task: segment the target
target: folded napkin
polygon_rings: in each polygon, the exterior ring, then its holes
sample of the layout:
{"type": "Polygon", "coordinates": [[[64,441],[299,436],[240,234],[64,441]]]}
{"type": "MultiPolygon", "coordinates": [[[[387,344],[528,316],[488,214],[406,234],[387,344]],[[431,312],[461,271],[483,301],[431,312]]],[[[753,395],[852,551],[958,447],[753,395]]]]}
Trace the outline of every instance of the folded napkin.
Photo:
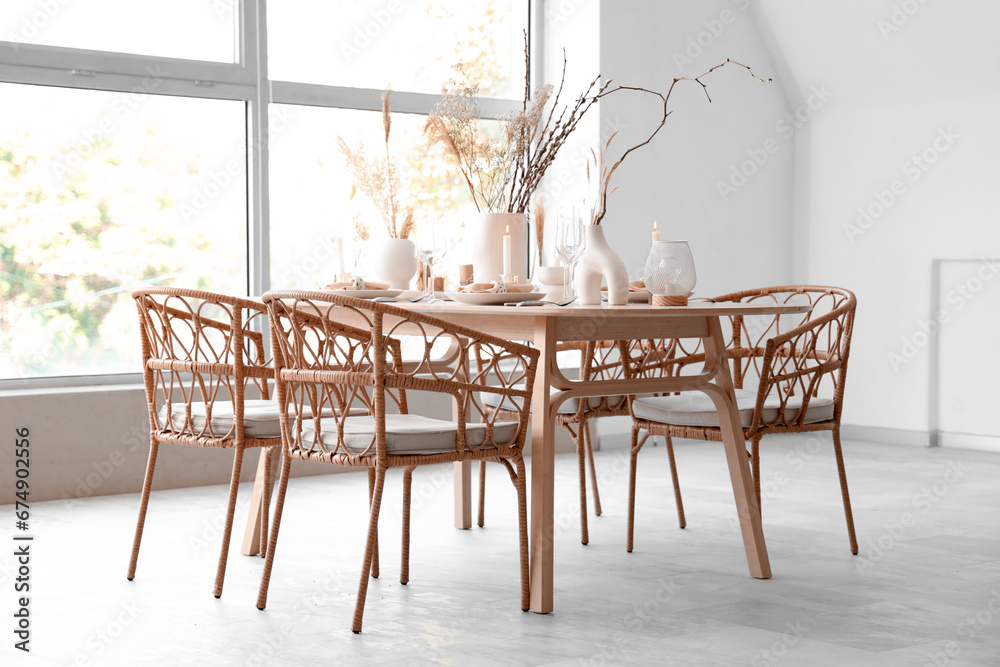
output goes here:
{"type": "MultiPolygon", "coordinates": [[[[647,292],[649,291],[646,287],[643,280],[635,280],[633,281],[629,281],[629,292],[647,292]]],[[[603,291],[607,291],[608,287],[606,285],[601,288],[603,291]]]]}
{"type": "Polygon", "coordinates": [[[324,290],[386,290],[390,287],[389,283],[370,281],[366,281],[362,278],[356,278],[350,281],[334,282],[323,287],[324,290]]]}
{"type": "Polygon", "coordinates": [[[469,293],[525,293],[534,291],[534,286],[529,283],[502,283],[496,282],[488,283],[483,282],[460,286],[458,291],[469,293]]]}

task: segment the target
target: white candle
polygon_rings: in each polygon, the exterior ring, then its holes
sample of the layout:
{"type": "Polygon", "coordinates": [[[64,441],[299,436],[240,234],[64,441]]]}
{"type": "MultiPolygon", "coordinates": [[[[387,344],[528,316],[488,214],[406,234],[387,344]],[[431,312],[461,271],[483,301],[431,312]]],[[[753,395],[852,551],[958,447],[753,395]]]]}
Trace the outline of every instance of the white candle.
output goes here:
{"type": "Polygon", "coordinates": [[[659,241],[660,239],[660,233],[657,229],[657,225],[656,221],[654,221],[653,226],[652,237],[652,241],[659,241]]]}
{"type": "Polygon", "coordinates": [[[505,231],[505,235],[503,236],[502,257],[504,281],[507,281],[512,274],[511,259],[511,237],[509,233],[509,225],[507,225],[505,231]]]}
{"type": "Polygon", "coordinates": [[[342,237],[338,237],[336,240],[338,269],[337,279],[342,279],[343,275],[346,274],[346,270],[344,258],[344,243],[342,237]]]}

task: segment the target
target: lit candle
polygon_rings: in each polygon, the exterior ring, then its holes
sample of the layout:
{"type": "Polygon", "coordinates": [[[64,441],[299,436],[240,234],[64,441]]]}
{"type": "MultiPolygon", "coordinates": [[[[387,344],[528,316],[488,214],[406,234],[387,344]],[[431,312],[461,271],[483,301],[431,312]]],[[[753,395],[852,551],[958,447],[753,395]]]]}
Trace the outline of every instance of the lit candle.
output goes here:
{"type": "Polygon", "coordinates": [[[509,225],[506,225],[505,234],[503,237],[502,256],[504,281],[508,281],[508,277],[512,275],[511,258],[511,237],[509,233],[509,225]]]}
{"type": "Polygon", "coordinates": [[[660,233],[657,229],[657,225],[656,221],[654,221],[653,226],[652,237],[652,241],[659,241],[660,239],[660,233]]]}

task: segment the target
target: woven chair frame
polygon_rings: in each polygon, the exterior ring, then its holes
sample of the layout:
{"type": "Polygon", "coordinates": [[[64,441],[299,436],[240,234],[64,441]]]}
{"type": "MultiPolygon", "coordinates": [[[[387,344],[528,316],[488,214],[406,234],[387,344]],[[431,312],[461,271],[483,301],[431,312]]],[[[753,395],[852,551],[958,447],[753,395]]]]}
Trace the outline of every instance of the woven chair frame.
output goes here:
{"type": "MultiPolygon", "coordinates": [[[[248,448],[264,448],[268,463],[274,447],[281,444],[281,437],[257,438],[245,434],[244,407],[247,389],[253,387],[262,399],[270,399],[268,382],[274,372],[266,353],[263,331],[266,326],[266,310],[260,302],[198,290],[166,287],[151,287],[131,292],[138,311],[143,375],[150,427],[150,450],[143,482],[139,513],[127,577],[134,578],[159,447],[160,443],[235,450],[223,539],[213,592],[218,599],[222,592],[244,450],[248,448]],[[215,429],[211,421],[215,411],[231,417],[231,425],[224,431],[215,429]],[[194,424],[193,411],[197,407],[205,412],[205,424],[199,427],[194,424]],[[178,424],[172,413],[177,406],[183,406],[183,417],[178,424]],[[160,418],[158,405],[169,406],[166,421],[160,418]]],[[[262,531],[260,548],[263,555],[266,546],[266,532],[262,531]]],[[[263,520],[266,527],[267,508],[263,506],[263,520]]]]}
{"type": "MultiPolygon", "coordinates": [[[[854,555],[858,550],[840,438],[840,427],[844,390],[856,305],[856,295],[843,288],[805,285],[790,285],[747,290],[716,297],[714,302],[753,303],[810,303],[812,312],[796,315],[757,316],[753,322],[742,316],[730,317],[726,353],[731,365],[734,384],[737,390],[756,380],[756,399],[750,425],[743,428],[744,439],[751,441],[750,457],[758,508],[761,500],[759,444],[764,435],[776,433],[798,433],[831,431],[851,549],[854,555]],[[823,391],[830,392],[834,410],[831,420],[815,423],[805,422],[810,401],[823,391]],[[771,421],[764,420],[764,407],[769,401],[778,407],[771,421]],[[793,398],[802,402],[789,413],[788,404],[793,398]]],[[[635,472],[638,453],[651,435],[665,436],[680,526],[686,525],[672,442],[673,437],[722,442],[721,428],[674,425],[638,418],[633,413],[627,550],[632,552],[635,496],[635,472]]],[[[637,348],[642,353],[630,357],[633,377],[645,377],[650,374],[677,375],[698,370],[706,358],[700,341],[669,340],[649,341],[637,348]]]]}
{"type": "Polygon", "coordinates": [[[401,584],[409,581],[409,492],[412,471],[416,466],[470,460],[495,460],[505,467],[517,492],[521,575],[521,609],[529,607],[526,474],[522,451],[527,430],[531,393],[538,361],[538,350],[400,307],[325,292],[275,291],[264,294],[270,320],[278,402],[281,407],[282,463],[270,540],[256,606],[264,610],[292,459],[369,469],[369,528],[352,627],[353,632],[361,632],[369,576],[378,576],[377,555],[378,518],[387,469],[404,468],[403,533],[401,584]],[[386,431],[387,406],[404,415],[407,411],[405,392],[411,390],[440,393],[452,396],[457,431],[455,451],[402,454],[387,452],[386,431]],[[516,431],[510,439],[500,438],[496,427],[504,418],[480,399],[480,392],[494,393],[517,407],[516,431]],[[347,441],[346,427],[357,405],[372,415],[373,435],[363,448],[347,441]],[[468,359],[474,345],[479,347],[486,363],[473,374],[464,363],[445,367],[432,355],[442,342],[458,351],[459,359],[468,359]],[[398,340],[407,336],[423,339],[423,358],[403,361],[398,340]],[[466,422],[483,423],[483,441],[475,444],[467,438],[466,422]],[[336,425],[336,436],[322,426],[329,426],[332,419],[336,425]]]}

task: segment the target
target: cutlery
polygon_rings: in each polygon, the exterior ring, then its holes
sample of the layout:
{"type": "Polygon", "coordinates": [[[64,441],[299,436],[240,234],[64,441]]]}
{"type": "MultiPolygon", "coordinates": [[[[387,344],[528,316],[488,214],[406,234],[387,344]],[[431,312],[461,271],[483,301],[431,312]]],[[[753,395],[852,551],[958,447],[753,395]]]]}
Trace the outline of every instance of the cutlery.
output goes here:
{"type": "Polygon", "coordinates": [[[546,305],[565,306],[570,304],[576,300],[576,296],[575,296],[555,302],[551,301],[543,301],[539,300],[531,301],[525,301],[513,303],[507,303],[503,305],[516,307],[529,306],[541,306],[546,305]]]}

